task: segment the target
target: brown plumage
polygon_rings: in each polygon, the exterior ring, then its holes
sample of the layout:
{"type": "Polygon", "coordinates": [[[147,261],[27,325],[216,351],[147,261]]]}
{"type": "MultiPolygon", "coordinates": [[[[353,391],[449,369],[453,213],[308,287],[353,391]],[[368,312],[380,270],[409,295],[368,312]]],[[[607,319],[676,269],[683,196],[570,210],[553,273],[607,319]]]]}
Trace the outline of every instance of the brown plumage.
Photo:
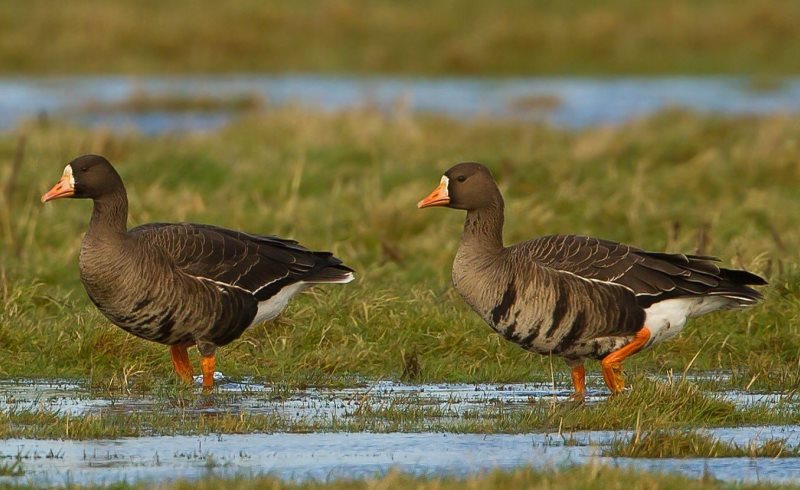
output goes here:
{"type": "Polygon", "coordinates": [[[439,186],[418,207],[444,206],[467,211],[462,239],[453,264],[453,284],[464,299],[491,327],[505,338],[530,351],[561,356],[572,367],[576,398],[584,398],[584,359],[601,360],[605,381],[614,394],[622,390],[621,363],[628,355],[678,334],[688,318],[720,309],[745,307],[755,304],[762,295],[748,285],[766,285],[765,279],[746,271],[719,268],[714,257],[650,252],[612,241],[580,236],[547,236],[507,247],[503,245],[504,202],[499,190],[487,168],[477,163],[462,163],[451,168],[443,176],[439,186]]]}
{"type": "Polygon", "coordinates": [[[185,349],[195,344],[202,355],[203,386],[208,391],[213,385],[215,350],[235,340],[251,325],[274,318],[284,309],[290,298],[310,285],[320,283],[345,283],[353,279],[353,271],[330,253],[309,251],[294,241],[271,236],[260,236],[207,225],[154,223],[127,229],[128,205],[125,188],[117,172],[104,157],[86,154],[66,166],[61,181],[42,197],[43,202],[64,197],[93,199],[94,207],[88,230],[82,241],[79,260],[80,277],[90,299],[111,322],[136,336],[170,346],[176,372],[185,380],[191,382],[192,372],[185,349]]]}

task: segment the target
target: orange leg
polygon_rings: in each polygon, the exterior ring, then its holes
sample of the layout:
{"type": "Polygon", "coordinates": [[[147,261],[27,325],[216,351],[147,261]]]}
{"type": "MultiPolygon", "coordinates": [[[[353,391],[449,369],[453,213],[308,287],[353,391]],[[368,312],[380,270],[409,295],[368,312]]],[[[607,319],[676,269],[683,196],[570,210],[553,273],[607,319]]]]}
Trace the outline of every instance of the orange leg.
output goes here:
{"type": "Polygon", "coordinates": [[[193,371],[189,359],[187,350],[188,344],[170,345],[170,352],[174,368],[178,376],[184,381],[190,384],[193,382],[193,371]]]}
{"type": "Polygon", "coordinates": [[[203,356],[201,359],[201,368],[203,376],[203,391],[207,393],[212,391],[214,383],[215,361],[215,355],[213,354],[209,356],[203,356]]]}
{"type": "Polygon", "coordinates": [[[621,393],[624,388],[624,380],[622,376],[622,368],[621,364],[623,360],[642,349],[650,338],[651,334],[647,326],[639,330],[631,341],[621,348],[607,355],[601,362],[601,367],[604,380],[613,395],[621,393]]]}
{"type": "Polygon", "coordinates": [[[583,401],[585,397],[585,368],[583,364],[572,367],[571,376],[575,392],[569,398],[575,401],[583,401]]]}

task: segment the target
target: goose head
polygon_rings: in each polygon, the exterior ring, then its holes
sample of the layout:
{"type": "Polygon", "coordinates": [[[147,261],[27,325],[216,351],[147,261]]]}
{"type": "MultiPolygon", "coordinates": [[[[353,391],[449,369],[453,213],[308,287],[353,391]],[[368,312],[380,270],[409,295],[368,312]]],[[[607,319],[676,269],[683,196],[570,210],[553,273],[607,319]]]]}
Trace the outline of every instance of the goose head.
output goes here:
{"type": "Polygon", "coordinates": [[[447,170],[441,178],[439,186],[426,197],[417,204],[418,208],[441,206],[470,211],[491,207],[497,203],[498,199],[502,200],[499,190],[489,169],[480,163],[470,162],[464,162],[456,165],[447,170]]]}
{"type": "Polygon", "coordinates": [[[61,178],[50,190],[41,196],[41,201],[45,202],[62,198],[82,198],[97,199],[120,190],[124,188],[120,176],[105,157],[89,154],[76,158],[66,165],[61,178]]]}

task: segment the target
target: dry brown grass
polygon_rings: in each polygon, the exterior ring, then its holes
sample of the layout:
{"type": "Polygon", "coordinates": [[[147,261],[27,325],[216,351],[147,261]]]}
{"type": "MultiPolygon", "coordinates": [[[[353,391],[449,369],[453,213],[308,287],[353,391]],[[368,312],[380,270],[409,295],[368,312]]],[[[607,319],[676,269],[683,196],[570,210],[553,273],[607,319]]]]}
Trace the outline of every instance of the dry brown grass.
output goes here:
{"type": "Polygon", "coordinates": [[[727,488],[732,489],[755,489],[788,488],[769,484],[725,484],[709,478],[691,479],[682,476],[658,473],[641,472],[596,464],[565,468],[541,470],[526,468],[509,471],[498,470],[474,476],[462,477],[413,477],[393,470],[384,475],[362,480],[341,480],[330,482],[287,483],[268,477],[254,479],[240,478],[231,480],[215,479],[178,483],[174,485],[167,485],[158,488],[193,489],[207,490],[220,488],[249,489],[270,488],[276,490],[328,490],[387,490],[416,489],[421,490],[490,489],[501,489],[516,488],[532,490],[549,490],[553,488],[575,490],[616,490],[621,489],[644,490],[699,490],[727,488]]]}
{"type": "Polygon", "coordinates": [[[395,2],[386,0],[272,2],[237,0],[224,2],[175,0],[106,2],[99,0],[77,0],[66,3],[47,0],[7,3],[0,13],[0,73],[82,73],[287,72],[451,74],[480,74],[733,73],[797,74],[798,68],[800,5],[778,0],[746,0],[732,5],[725,0],[652,2],[634,0],[553,2],[549,1],[456,2],[448,0],[395,2]]]}

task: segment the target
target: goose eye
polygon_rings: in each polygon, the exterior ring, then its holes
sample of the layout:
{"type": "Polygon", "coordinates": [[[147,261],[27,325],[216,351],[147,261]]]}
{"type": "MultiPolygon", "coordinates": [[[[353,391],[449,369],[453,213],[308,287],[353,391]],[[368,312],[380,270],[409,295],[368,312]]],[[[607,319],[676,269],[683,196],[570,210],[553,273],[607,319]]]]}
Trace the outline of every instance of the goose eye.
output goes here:
{"type": "Polygon", "coordinates": [[[459,182],[464,182],[466,180],[466,176],[462,175],[459,175],[456,180],[459,182]]]}
{"type": "Polygon", "coordinates": [[[87,173],[88,169],[87,167],[82,167],[80,170],[80,171],[85,173],[86,171],[87,173]]]}

